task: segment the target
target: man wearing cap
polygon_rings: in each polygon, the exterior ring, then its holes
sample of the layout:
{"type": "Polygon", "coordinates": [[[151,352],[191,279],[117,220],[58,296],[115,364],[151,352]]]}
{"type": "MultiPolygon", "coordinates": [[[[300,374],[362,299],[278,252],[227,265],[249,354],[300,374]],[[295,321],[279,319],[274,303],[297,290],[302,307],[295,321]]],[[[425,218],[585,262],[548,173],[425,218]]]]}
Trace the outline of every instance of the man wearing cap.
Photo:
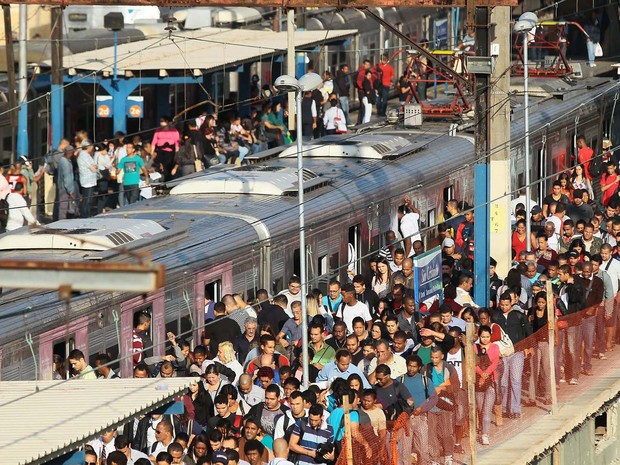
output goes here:
{"type": "Polygon", "coordinates": [[[535,205],[531,210],[531,231],[534,236],[539,232],[543,230],[546,221],[543,214],[541,206],[535,205]]]}
{"type": "Polygon", "coordinates": [[[214,465],[219,464],[224,465],[228,465],[229,462],[227,454],[223,451],[217,451],[217,452],[213,454],[211,463],[214,465]]]}
{"type": "Polygon", "coordinates": [[[87,139],[81,141],[81,149],[79,152],[77,160],[78,168],[79,180],[81,195],[80,212],[81,218],[86,218],[90,217],[91,213],[94,190],[97,184],[97,165],[93,159],[94,147],[93,143],[87,139]]]}
{"type": "Polygon", "coordinates": [[[584,189],[575,189],[573,196],[573,202],[569,204],[566,210],[566,214],[576,223],[581,220],[583,220],[588,223],[594,214],[592,207],[584,202],[583,203],[583,199],[584,189]]]}
{"type": "Polygon", "coordinates": [[[75,153],[73,147],[69,145],[65,149],[64,153],[58,162],[57,179],[57,186],[58,218],[59,220],[66,219],[70,209],[72,214],[76,213],[74,209],[76,195],[75,190],[75,183],[72,159],[75,153]]]}
{"type": "Polygon", "coordinates": [[[336,312],[334,317],[341,319],[346,324],[348,332],[353,332],[353,319],[356,317],[361,317],[366,323],[368,329],[370,329],[372,324],[372,317],[370,314],[368,306],[361,302],[357,301],[355,294],[355,288],[353,284],[348,283],[343,286],[342,291],[343,302],[345,303],[344,307],[340,306],[336,312]]]}
{"type": "Polygon", "coordinates": [[[450,257],[457,261],[462,258],[461,254],[456,253],[456,245],[455,241],[451,238],[445,238],[442,243],[442,255],[445,257],[450,257]]]}

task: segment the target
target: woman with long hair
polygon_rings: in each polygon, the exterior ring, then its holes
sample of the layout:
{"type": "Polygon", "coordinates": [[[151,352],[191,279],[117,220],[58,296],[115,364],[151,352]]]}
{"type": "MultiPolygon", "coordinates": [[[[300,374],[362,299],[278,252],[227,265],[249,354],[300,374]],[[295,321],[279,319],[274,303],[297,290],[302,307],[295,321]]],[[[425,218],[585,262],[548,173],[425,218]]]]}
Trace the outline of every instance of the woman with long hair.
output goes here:
{"type": "Polygon", "coordinates": [[[583,166],[578,164],[575,167],[570,179],[573,191],[577,189],[581,189],[586,191],[593,200],[594,194],[590,180],[586,177],[583,166]]]}
{"type": "Polygon", "coordinates": [[[218,352],[215,361],[218,361],[228,368],[235,372],[235,378],[232,384],[236,384],[243,373],[243,367],[238,361],[233,346],[231,342],[226,341],[219,344],[218,348],[218,352]]]}
{"type": "Polygon", "coordinates": [[[174,166],[174,158],[175,154],[179,149],[181,141],[179,132],[172,124],[171,118],[165,116],[160,117],[160,126],[155,132],[152,140],[151,157],[157,170],[164,175],[166,181],[172,179],[171,172],[174,166]]]}
{"type": "Polygon", "coordinates": [[[370,333],[371,339],[376,342],[380,341],[382,339],[388,341],[390,340],[390,336],[386,326],[383,322],[379,321],[375,321],[372,325],[370,333]]]}
{"type": "Polygon", "coordinates": [[[475,390],[477,411],[481,418],[482,428],[481,442],[484,446],[489,444],[490,423],[496,397],[495,388],[496,373],[498,368],[500,354],[498,345],[491,341],[492,329],[488,326],[484,325],[479,328],[479,342],[475,344],[476,360],[476,379],[475,390]]]}
{"type": "Polygon", "coordinates": [[[207,455],[209,446],[209,440],[206,434],[197,434],[191,442],[189,446],[187,455],[194,463],[198,463],[199,460],[207,455]]]}
{"type": "Polygon", "coordinates": [[[203,383],[194,381],[190,383],[188,390],[188,394],[194,406],[194,422],[199,424],[202,428],[206,427],[208,419],[213,415],[209,415],[209,413],[213,408],[211,399],[206,391],[203,383]]]}
{"type": "Polygon", "coordinates": [[[515,254],[518,257],[521,252],[527,250],[527,242],[526,225],[526,221],[522,219],[516,222],[515,230],[512,234],[511,239],[511,244],[515,254]]]}
{"type": "Polygon", "coordinates": [[[372,289],[376,292],[379,297],[385,297],[389,291],[389,286],[391,275],[391,270],[388,262],[385,257],[379,257],[376,262],[377,270],[372,280],[371,285],[372,289]]]}
{"type": "Polygon", "coordinates": [[[215,397],[219,394],[221,389],[223,385],[228,384],[228,382],[223,380],[220,375],[220,371],[219,367],[216,363],[212,363],[206,367],[205,374],[206,383],[205,387],[207,392],[210,397],[211,401],[211,411],[209,417],[210,418],[216,414],[214,407],[214,401],[215,397]]]}

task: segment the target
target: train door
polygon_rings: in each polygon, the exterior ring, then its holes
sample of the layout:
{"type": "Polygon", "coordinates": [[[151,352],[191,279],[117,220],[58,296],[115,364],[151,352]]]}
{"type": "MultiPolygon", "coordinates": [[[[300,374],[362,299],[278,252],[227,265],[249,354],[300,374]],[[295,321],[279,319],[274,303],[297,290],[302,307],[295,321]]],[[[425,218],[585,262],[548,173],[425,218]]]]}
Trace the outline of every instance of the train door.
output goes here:
{"type": "Polygon", "coordinates": [[[82,350],[87,361],[89,358],[88,333],[88,325],[89,321],[87,315],[62,326],[43,333],[39,337],[39,345],[38,349],[39,361],[39,379],[46,380],[52,379],[53,371],[53,359],[55,354],[61,356],[65,362],[65,367],[59,368],[64,378],[70,378],[70,366],[67,360],[69,355],[72,350],[77,349],[82,350]]]}
{"type": "Polygon", "coordinates": [[[191,339],[193,335],[192,332],[195,326],[195,322],[200,323],[195,320],[195,315],[193,299],[193,282],[184,282],[178,286],[166,290],[164,303],[165,307],[165,334],[170,332],[183,339],[191,339]]]}
{"type": "Polygon", "coordinates": [[[121,338],[122,342],[121,353],[121,377],[126,378],[131,378],[133,370],[133,328],[137,323],[142,313],[147,313],[151,316],[150,335],[153,342],[152,352],[153,356],[159,355],[163,355],[165,350],[164,341],[166,340],[164,303],[165,297],[164,288],[144,298],[140,295],[121,304],[121,338]]]}
{"type": "Polygon", "coordinates": [[[194,279],[194,340],[200,340],[200,334],[204,328],[207,306],[212,307],[204,298],[209,297],[211,302],[216,302],[221,301],[222,296],[233,292],[232,262],[226,262],[226,263],[213,267],[208,270],[198,273],[194,279]]]}
{"type": "Polygon", "coordinates": [[[362,246],[362,228],[361,224],[357,224],[348,228],[347,261],[347,272],[354,275],[360,274],[362,269],[361,258],[363,253],[362,246]]]}

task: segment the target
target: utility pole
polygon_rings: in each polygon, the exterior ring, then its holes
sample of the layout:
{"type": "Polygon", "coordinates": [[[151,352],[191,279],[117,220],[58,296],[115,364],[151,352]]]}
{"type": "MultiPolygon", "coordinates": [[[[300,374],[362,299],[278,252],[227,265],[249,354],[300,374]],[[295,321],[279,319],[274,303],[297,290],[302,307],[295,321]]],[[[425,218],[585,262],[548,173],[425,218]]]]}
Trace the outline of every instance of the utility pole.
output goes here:
{"type": "Polygon", "coordinates": [[[12,27],[11,22],[10,5],[6,4],[2,6],[3,11],[5,35],[6,49],[7,75],[9,88],[8,97],[10,109],[11,143],[11,163],[14,163],[16,158],[16,145],[15,130],[17,126],[17,102],[16,93],[17,91],[15,75],[15,61],[13,45],[12,27]]]}
{"type": "Polygon", "coordinates": [[[28,86],[27,79],[27,13],[28,5],[24,4],[19,4],[19,61],[18,76],[19,82],[18,86],[19,92],[19,110],[18,123],[17,146],[17,157],[25,156],[28,157],[29,153],[28,132],[28,105],[27,90],[28,86]]]}
{"type": "MultiPolygon", "coordinates": [[[[491,39],[494,57],[494,66],[491,80],[494,84],[491,90],[490,100],[492,132],[490,130],[490,146],[491,152],[490,163],[491,174],[490,197],[493,201],[490,206],[491,224],[490,234],[491,242],[491,255],[498,263],[498,276],[505,277],[510,267],[511,259],[510,200],[511,183],[510,132],[510,102],[508,94],[510,86],[510,72],[505,72],[511,65],[511,29],[510,25],[511,13],[511,7],[497,6],[491,10],[491,39]]],[[[525,213],[530,216],[530,211],[525,213]]]]}
{"type": "MultiPolygon", "coordinates": [[[[296,77],[296,67],[295,44],[295,9],[291,8],[287,10],[287,45],[286,68],[286,72],[289,76],[296,77]]],[[[289,130],[296,127],[295,122],[296,105],[295,104],[295,93],[289,92],[287,96],[288,110],[288,124],[289,130]]],[[[300,136],[298,133],[296,137],[300,136]]]]}
{"type": "Polygon", "coordinates": [[[64,136],[64,99],[63,76],[63,13],[62,7],[52,7],[52,13],[51,17],[52,25],[52,49],[52,74],[51,97],[51,115],[52,137],[52,148],[56,148],[64,136]]]}
{"type": "MultiPolygon", "coordinates": [[[[474,166],[474,235],[475,241],[474,264],[474,301],[479,305],[484,307],[488,306],[490,289],[489,268],[490,252],[490,210],[489,206],[490,194],[490,171],[489,167],[490,135],[492,131],[490,112],[491,81],[490,74],[480,72],[475,75],[475,156],[476,162],[474,166]]],[[[490,19],[489,8],[483,7],[475,7],[474,0],[468,0],[468,29],[475,28],[475,49],[477,57],[490,57],[490,19]]]]}

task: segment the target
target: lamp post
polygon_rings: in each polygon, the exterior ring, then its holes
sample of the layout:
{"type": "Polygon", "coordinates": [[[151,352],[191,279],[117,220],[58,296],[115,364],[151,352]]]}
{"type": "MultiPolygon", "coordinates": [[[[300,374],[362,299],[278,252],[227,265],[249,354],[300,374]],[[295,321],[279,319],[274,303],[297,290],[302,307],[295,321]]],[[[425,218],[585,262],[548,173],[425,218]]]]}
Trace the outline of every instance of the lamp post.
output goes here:
{"type": "Polygon", "coordinates": [[[296,112],[296,136],[298,183],[299,240],[300,260],[301,301],[302,313],[302,353],[303,387],[305,391],[308,387],[309,381],[308,377],[309,369],[307,304],[306,300],[307,292],[307,283],[305,233],[304,200],[303,175],[303,152],[302,129],[302,103],[303,93],[317,88],[322,84],[322,79],[317,73],[307,73],[298,80],[290,75],[282,75],[275,80],[274,87],[280,91],[286,93],[295,92],[296,112]]]}
{"type": "Polygon", "coordinates": [[[114,55],[113,62],[113,82],[115,86],[118,80],[117,61],[118,35],[119,31],[124,29],[124,17],[123,13],[119,12],[113,12],[105,15],[104,18],[104,26],[105,28],[113,31],[113,37],[114,41],[113,46],[114,55]]]}
{"type": "Polygon", "coordinates": [[[521,15],[513,28],[514,32],[518,34],[523,34],[524,87],[524,114],[525,136],[525,179],[526,201],[525,210],[526,208],[526,250],[531,252],[531,215],[530,160],[529,125],[529,79],[528,56],[528,43],[529,41],[528,34],[536,25],[538,21],[537,15],[530,12],[526,12],[521,15]]]}

